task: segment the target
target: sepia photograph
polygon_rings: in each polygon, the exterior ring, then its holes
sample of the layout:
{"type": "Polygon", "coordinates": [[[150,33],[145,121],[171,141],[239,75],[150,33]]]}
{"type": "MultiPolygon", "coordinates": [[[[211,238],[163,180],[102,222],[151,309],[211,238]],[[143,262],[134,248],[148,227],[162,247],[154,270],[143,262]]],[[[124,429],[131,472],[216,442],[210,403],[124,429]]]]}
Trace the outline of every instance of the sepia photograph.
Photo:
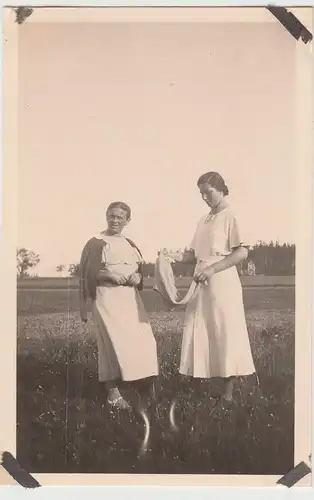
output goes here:
{"type": "MultiPolygon", "coordinates": [[[[50,9],[44,14],[37,9],[17,27],[17,182],[16,279],[16,459],[24,469],[33,474],[196,475],[282,476],[295,466],[297,421],[297,362],[307,367],[311,336],[303,329],[302,352],[296,348],[298,275],[297,253],[307,240],[300,241],[299,219],[303,217],[300,187],[309,170],[300,161],[300,143],[297,128],[299,43],[303,54],[309,46],[295,39],[265,7],[250,9],[192,9],[191,15],[179,9],[130,9],[128,18],[117,9],[102,9],[99,17],[73,9],[50,9]]],[[[310,379],[306,380],[304,401],[310,397],[310,379]]],[[[300,318],[310,323],[301,311],[300,318]]]]}

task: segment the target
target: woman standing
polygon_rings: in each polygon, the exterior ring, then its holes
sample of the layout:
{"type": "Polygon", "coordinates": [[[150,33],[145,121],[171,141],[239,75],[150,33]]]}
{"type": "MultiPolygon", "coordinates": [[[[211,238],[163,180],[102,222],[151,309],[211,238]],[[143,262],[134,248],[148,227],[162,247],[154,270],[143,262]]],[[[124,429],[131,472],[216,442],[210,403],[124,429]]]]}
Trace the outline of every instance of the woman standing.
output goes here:
{"type": "Polygon", "coordinates": [[[200,284],[198,293],[194,295],[187,305],[181,353],[180,370],[181,374],[202,378],[220,377],[224,379],[223,400],[231,401],[233,397],[233,388],[235,377],[255,373],[244,312],[241,283],[237,271],[236,265],[248,257],[248,244],[242,237],[237,220],[226,200],[229,191],[222,177],[217,172],[208,172],[199,178],[197,184],[203,199],[210,208],[210,213],[199,222],[191,245],[191,249],[183,254],[168,254],[174,261],[195,262],[194,280],[200,284]]]}
{"type": "Polygon", "coordinates": [[[123,229],[130,222],[131,212],[129,206],[122,202],[115,202],[110,204],[106,212],[107,228],[88,241],[82,253],[80,265],[80,308],[82,321],[87,322],[86,303],[88,298],[92,299],[93,305],[93,319],[98,346],[98,363],[99,381],[105,384],[107,391],[107,400],[110,405],[122,409],[129,409],[129,405],[121,395],[118,385],[121,381],[147,381],[146,388],[151,389],[152,378],[158,374],[158,367],[156,343],[139,291],[142,287],[143,278],[141,272],[142,257],[140,251],[134,243],[122,235],[123,229]]]}

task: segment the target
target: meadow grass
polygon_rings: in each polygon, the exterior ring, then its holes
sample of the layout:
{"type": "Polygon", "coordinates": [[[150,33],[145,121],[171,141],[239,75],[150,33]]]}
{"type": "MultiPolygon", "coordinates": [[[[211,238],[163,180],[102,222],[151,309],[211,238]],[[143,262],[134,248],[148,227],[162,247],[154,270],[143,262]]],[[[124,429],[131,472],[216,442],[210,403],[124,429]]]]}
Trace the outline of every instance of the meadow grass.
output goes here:
{"type": "MultiPolygon", "coordinates": [[[[293,467],[294,417],[294,288],[244,290],[244,300],[253,355],[260,381],[259,387],[254,375],[238,381],[235,393],[235,403],[230,411],[215,410],[213,395],[221,390],[219,381],[181,379],[177,374],[184,315],[183,308],[173,311],[167,310],[158,294],[150,290],[144,291],[143,298],[157,342],[161,374],[156,387],[157,407],[152,424],[152,451],[139,459],[138,452],[144,433],[143,424],[134,413],[110,413],[106,407],[103,389],[97,380],[97,353],[91,320],[84,326],[79,317],[76,291],[18,292],[18,344],[17,457],[22,467],[31,472],[94,473],[126,473],[283,474],[293,467]],[[179,431],[176,435],[169,427],[169,408],[172,400],[178,393],[182,394],[176,413],[179,431]]],[[[126,385],[122,390],[126,397],[133,397],[133,385],[126,385]]]]}
{"type": "MultiPolygon", "coordinates": [[[[30,278],[18,279],[17,284],[18,289],[38,290],[61,289],[78,289],[79,281],[77,277],[70,277],[66,278],[56,277],[28,277],[30,278]]],[[[269,286],[273,287],[280,286],[294,286],[295,282],[295,276],[274,276],[256,275],[252,276],[244,275],[240,277],[243,286],[269,286]]],[[[175,277],[177,288],[186,288],[191,284],[192,277],[175,277]]],[[[144,288],[149,289],[153,287],[154,283],[154,277],[144,277],[144,288]]]]}

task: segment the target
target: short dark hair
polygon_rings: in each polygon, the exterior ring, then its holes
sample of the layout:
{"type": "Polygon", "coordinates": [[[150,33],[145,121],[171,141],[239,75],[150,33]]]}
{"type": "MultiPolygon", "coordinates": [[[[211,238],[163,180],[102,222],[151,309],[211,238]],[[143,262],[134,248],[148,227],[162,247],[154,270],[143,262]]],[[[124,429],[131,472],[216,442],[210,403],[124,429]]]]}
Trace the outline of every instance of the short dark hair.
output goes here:
{"type": "Polygon", "coordinates": [[[130,207],[126,203],[118,201],[116,201],[111,203],[110,203],[108,207],[107,206],[106,214],[108,214],[109,210],[113,209],[114,208],[119,208],[125,211],[127,216],[128,221],[131,217],[131,211],[130,207]]]}
{"type": "Polygon", "coordinates": [[[219,173],[211,171],[204,174],[200,176],[197,182],[198,187],[202,184],[209,184],[216,189],[221,192],[226,196],[229,194],[229,190],[223,178],[219,173]]]}

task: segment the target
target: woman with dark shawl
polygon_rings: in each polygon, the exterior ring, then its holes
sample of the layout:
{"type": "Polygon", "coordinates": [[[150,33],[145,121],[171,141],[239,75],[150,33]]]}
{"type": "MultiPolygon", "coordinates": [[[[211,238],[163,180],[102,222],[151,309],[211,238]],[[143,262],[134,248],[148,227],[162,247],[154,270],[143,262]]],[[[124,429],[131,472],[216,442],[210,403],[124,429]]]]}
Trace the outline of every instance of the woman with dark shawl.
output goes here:
{"type": "Polygon", "coordinates": [[[122,235],[124,227],[129,223],[131,216],[130,206],[122,202],[115,202],[110,204],[106,212],[107,224],[107,229],[98,234],[88,241],[83,250],[80,265],[80,308],[82,321],[87,322],[86,304],[88,299],[92,300],[92,315],[98,347],[98,365],[99,381],[105,383],[108,404],[119,409],[129,409],[130,405],[122,396],[119,389],[119,382],[124,381],[144,381],[149,383],[142,386],[150,387],[153,379],[158,373],[158,367],[156,343],[148,317],[139,293],[143,286],[142,265],[143,260],[140,251],[132,241],[122,235]]]}

